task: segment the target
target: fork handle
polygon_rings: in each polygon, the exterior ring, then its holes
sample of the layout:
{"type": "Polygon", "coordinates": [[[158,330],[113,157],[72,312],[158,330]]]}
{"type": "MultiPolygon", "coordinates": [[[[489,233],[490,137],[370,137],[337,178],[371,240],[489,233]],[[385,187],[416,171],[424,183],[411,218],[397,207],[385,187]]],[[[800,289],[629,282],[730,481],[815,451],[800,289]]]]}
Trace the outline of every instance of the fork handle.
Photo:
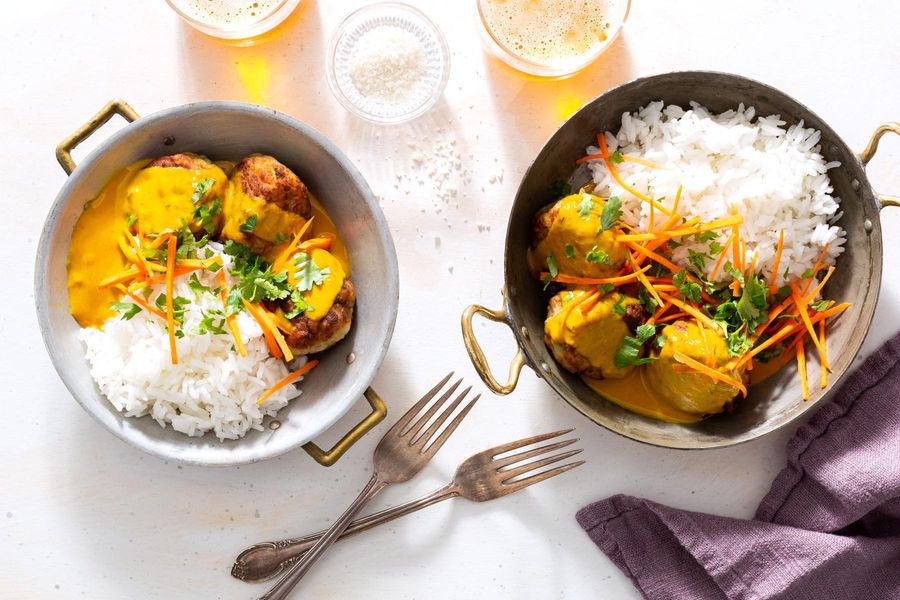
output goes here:
{"type": "Polygon", "coordinates": [[[368,502],[389,484],[379,479],[376,472],[372,477],[358,496],[345,511],[322,536],[314,544],[307,552],[302,559],[290,567],[286,574],[268,591],[258,599],[261,600],[286,600],[298,582],[347,528],[352,520],[368,502]]]}
{"type": "MultiPolygon", "coordinates": [[[[236,559],[231,572],[234,577],[246,581],[261,581],[275,576],[298,561],[326,532],[324,530],[300,538],[258,543],[241,552],[236,559]]],[[[371,514],[351,522],[339,539],[370,529],[376,526],[458,495],[458,492],[453,484],[449,484],[415,500],[371,514]]]]}

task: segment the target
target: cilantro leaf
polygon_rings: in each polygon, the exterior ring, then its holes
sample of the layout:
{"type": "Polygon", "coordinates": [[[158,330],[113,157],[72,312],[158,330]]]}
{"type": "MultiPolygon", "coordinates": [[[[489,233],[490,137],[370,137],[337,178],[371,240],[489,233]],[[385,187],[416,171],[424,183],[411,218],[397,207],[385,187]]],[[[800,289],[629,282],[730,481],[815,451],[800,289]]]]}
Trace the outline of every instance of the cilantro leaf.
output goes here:
{"type": "Polygon", "coordinates": [[[713,255],[717,255],[721,253],[724,248],[724,246],[714,239],[709,245],[709,250],[713,255]]]}
{"type": "Polygon", "coordinates": [[[591,213],[595,208],[595,202],[590,194],[585,193],[582,194],[582,198],[577,207],[578,208],[579,216],[584,219],[588,219],[591,213]]]}
{"type": "MultiPolygon", "coordinates": [[[[173,317],[176,323],[180,325],[183,324],[185,311],[190,303],[190,299],[183,297],[177,296],[173,298],[173,317]]],[[[157,297],[154,303],[157,308],[165,314],[167,314],[167,295],[164,293],[160,293],[157,297]]]]}
{"type": "Polygon", "coordinates": [[[564,249],[565,255],[567,258],[571,259],[575,258],[575,251],[574,247],[570,244],[566,244],[564,249]]]}
{"type": "Polygon", "coordinates": [[[240,231],[244,233],[252,233],[255,228],[257,224],[258,219],[256,214],[253,214],[246,219],[239,227],[240,231]]]}
{"type": "Polygon", "coordinates": [[[600,219],[600,232],[605,231],[611,228],[615,222],[620,218],[622,213],[621,208],[622,203],[620,198],[617,196],[611,196],[606,202],[603,208],[600,219]]]}
{"type": "Polygon", "coordinates": [[[550,254],[546,260],[548,268],[548,274],[544,278],[544,289],[546,290],[552,281],[558,274],[558,265],[554,255],[550,254]]]}
{"type": "Polygon", "coordinates": [[[683,270],[673,275],[673,284],[680,293],[690,302],[697,303],[701,300],[702,295],[701,294],[702,289],[699,283],[693,282],[687,280],[687,272],[683,270]]]}
{"type": "Polygon", "coordinates": [[[617,315],[622,316],[626,314],[626,309],[624,305],[625,297],[624,295],[620,294],[616,304],[612,307],[612,311],[617,315]]]}
{"type": "Polygon", "coordinates": [[[195,298],[199,299],[200,293],[211,293],[212,289],[205,285],[200,281],[198,276],[195,271],[188,280],[188,287],[195,293],[195,298]]]}
{"type": "Polygon", "coordinates": [[[120,319],[128,321],[143,310],[138,304],[130,302],[110,302],[109,307],[113,310],[119,313],[120,319]]]}
{"type": "Polygon", "coordinates": [[[738,312],[743,320],[748,324],[750,328],[755,329],[761,322],[765,320],[768,303],[766,299],[767,289],[759,277],[751,273],[744,283],[742,294],[736,305],[738,312]]]}
{"type": "Polygon", "coordinates": [[[695,241],[702,243],[708,242],[714,240],[719,237],[719,232],[715,231],[710,230],[710,231],[701,232],[694,235],[695,241]]]}
{"type": "Polygon", "coordinates": [[[734,267],[730,261],[726,261],[723,267],[723,271],[739,281],[742,285],[744,282],[744,278],[743,274],[734,267]]]}
{"type": "Polygon", "coordinates": [[[208,311],[202,311],[203,318],[195,327],[193,331],[197,335],[212,334],[220,335],[227,333],[225,329],[226,319],[225,315],[222,311],[215,309],[211,309],[208,311]]]}
{"type": "Polygon", "coordinates": [[[590,263],[610,265],[610,258],[607,252],[598,249],[598,248],[595,244],[592,249],[585,254],[585,260],[590,263]]]}
{"type": "Polygon", "coordinates": [[[209,189],[215,184],[215,180],[211,178],[206,178],[192,184],[194,190],[191,199],[194,204],[198,204],[209,189]]]}
{"type": "Polygon", "coordinates": [[[127,212],[126,217],[126,223],[128,227],[130,227],[134,225],[137,221],[138,220],[136,215],[127,212]]]}
{"type": "Polygon", "coordinates": [[[643,348],[644,343],[656,335],[656,326],[652,324],[645,324],[637,327],[635,337],[629,336],[624,336],[622,344],[615,354],[614,361],[615,366],[620,369],[635,365],[645,364],[656,359],[658,357],[650,357],[640,358],[640,354],[643,348]]]}
{"type": "Polygon", "coordinates": [[[619,150],[615,150],[609,157],[609,161],[615,164],[621,164],[624,160],[623,156],[619,150]]]}
{"type": "Polygon", "coordinates": [[[601,297],[606,295],[616,288],[615,287],[614,284],[608,283],[598,284],[598,290],[600,293],[601,297]]]}
{"type": "Polygon", "coordinates": [[[215,224],[212,217],[218,216],[221,211],[221,199],[217,196],[210,207],[202,204],[197,206],[193,215],[194,220],[199,221],[207,234],[212,235],[215,231],[215,224]]]}
{"type": "Polygon", "coordinates": [[[823,299],[818,301],[811,304],[811,308],[812,308],[818,312],[821,312],[827,309],[831,301],[828,300],[823,299]]]}
{"type": "Polygon", "coordinates": [[[812,268],[806,268],[801,275],[801,278],[806,279],[811,278],[814,276],[814,272],[812,268]]]}
{"type": "Polygon", "coordinates": [[[696,268],[698,272],[703,273],[706,268],[706,261],[712,259],[707,253],[699,252],[689,248],[688,250],[689,260],[692,266],[696,268]]]}
{"type": "Polygon", "coordinates": [[[311,256],[305,253],[301,253],[294,262],[298,269],[295,275],[297,282],[297,287],[301,292],[310,290],[316,285],[322,285],[326,279],[330,276],[330,267],[321,268],[312,260],[311,256]]]}

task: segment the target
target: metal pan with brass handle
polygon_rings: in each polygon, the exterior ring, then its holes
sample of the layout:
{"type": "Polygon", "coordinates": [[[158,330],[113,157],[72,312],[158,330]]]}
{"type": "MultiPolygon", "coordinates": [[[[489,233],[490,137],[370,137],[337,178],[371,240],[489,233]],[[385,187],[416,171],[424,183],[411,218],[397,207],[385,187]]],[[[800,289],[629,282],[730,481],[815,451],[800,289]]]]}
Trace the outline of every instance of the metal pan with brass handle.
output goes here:
{"type": "Polygon", "coordinates": [[[514,326],[510,322],[505,308],[498,310],[492,310],[479,305],[470,305],[463,313],[461,319],[462,336],[466,349],[476,371],[487,387],[494,393],[500,395],[506,395],[512,392],[517,385],[522,368],[527,364],[527,359],[520,345],[510,364],[506,384],[499,383],[493,374],[474,333],[473,322],[475,316],[479,315],[491,321],[506,324],[515,333],[514,326]]]}
{"type": "Polygon", "coordinates": [[[399,275],[395,251],[385,219],[367,183],[343,153],[320,133],[297,120],[267,108],[235,102],[206,102],[180,106],[142,117],[125,101],[114,98],[56,147],[56,158],[69,177],[50,209],[41,237],[35,269],[35,301],[44,341],[57,372],[76,400],[108,430],[132,445],[157,456],[189,464],[214,466],[253,463],[301,446],[320,465],[330,466],[387,416],[387,406],[370,385],[387,350],[393,332],[399,299],[399,275]],[[113,175],[137,160],[179,152],[196,152],[217,159],[235,159],[262,149],[280,159],[318,193],[339,230],[354,232],[346,241],[354,268],[353,279],[357,294],[357,310],[366,316],[355,320],[346,339],[320,355],[321,364],[303,383],[303,396],[278,412],[278,427],[249,432],[243,439],[214,444],[162,428],[148,418],[123,418],[101,394],[91,378],[76,324],[67,310],[66,259],[72,231],[85,203],[96,196],[113,175]],[[332,427],[362,396],[366,398],[371,411],[327,451],[312,441],[332,427]],[[104,141],[77,165],[71,152],[117,114],[129,123],[104,141]]]}

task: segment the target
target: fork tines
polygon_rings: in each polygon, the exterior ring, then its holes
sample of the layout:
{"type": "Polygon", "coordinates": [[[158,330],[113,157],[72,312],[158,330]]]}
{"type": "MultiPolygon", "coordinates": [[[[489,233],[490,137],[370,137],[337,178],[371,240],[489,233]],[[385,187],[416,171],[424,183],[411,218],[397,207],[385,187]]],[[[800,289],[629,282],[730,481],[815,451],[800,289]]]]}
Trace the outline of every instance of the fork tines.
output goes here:
{"type": "Polygon", "coordinates": [[[462,383],[462,379],[455,381],[424,413],[422,412],[429,403],[454,375],[450,372],[403,415],[390,431],[400,437],[409,436],[409,446],[420,446],[420,452],[430,454],[437,451],[458,426],[480,397],[480,394],[471,399],[435,439],[435,435],[453,414],[472,389],[470,385],[465,389],[445,408],[447,402],[462,383]],[[414,423],[413,419],[418,416],[414,423]]]}
{"type": "Polygon", "coordinates": [[[547,470],[542,469],[583,452],[581,448],[557,453],[534,461],[530,459],[546,455],[575,443],[580,438],[574,438],[547,444],[512,454],[507,453],[570,433],[574,429],[567,429],[522,439],[496,447],[491,450],[492,464],[503,479],[501,484],[518,490],[575,468],[585,463],[583,460],[575,461],[547,470]]]}

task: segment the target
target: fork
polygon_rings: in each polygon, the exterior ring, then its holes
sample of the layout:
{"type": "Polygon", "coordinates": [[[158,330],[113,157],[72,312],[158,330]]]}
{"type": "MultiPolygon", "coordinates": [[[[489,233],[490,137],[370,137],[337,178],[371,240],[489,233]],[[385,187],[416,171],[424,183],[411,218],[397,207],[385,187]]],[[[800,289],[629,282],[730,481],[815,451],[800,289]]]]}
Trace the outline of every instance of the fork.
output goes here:
{"type": "MultiPolygon", "coordinates": [[[[559,441],[506,456],[502,455],[570,433],[572,428],[522,439],[485,450],[470,457],[459,465],[450,483],[420,498],[353,521],[341,535],[341,539],[451,498],[459,496],[475,502],[482,502],[499,498],[550,478],[582,465],[586,461],[575,461],[544,471],[538,470],[581,453],[578,449],[547,455],[577,442],[577,438],[559,441]]],[[[302,538],[260,543],[245,549],[237,558],[231,570],[233,576],[244,581],[261,581],[275,576],[298,561],[325,532],[321,531],[302,538]]]]}
{"type": "Polygon", "coordinates": [[[417,474],[429,461],[455,430],[481,396],[479,394],[469,402],[438,435],[441,428],[471,390],[471,386],[462,391],[442,412],[438,414],[462,382],[458,380],[436,401],[426,411],[422,412],[431,400],[453,376],[452,371],[406,412],[382,438],[375,450],[373,475],[357,498],[335,522],[268,592],[258,600],[285,600],[299,581],[347,528],[352,520],[371,499],[389,485],[407,481],[417,474]]]}

